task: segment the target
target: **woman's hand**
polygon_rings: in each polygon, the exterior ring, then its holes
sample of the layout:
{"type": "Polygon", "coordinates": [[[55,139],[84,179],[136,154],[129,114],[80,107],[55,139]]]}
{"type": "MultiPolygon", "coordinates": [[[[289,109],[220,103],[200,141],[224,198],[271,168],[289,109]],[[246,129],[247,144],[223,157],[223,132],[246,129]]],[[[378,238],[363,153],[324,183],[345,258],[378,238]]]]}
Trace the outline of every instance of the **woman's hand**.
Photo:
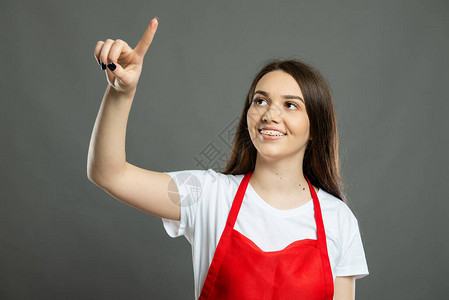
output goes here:
{"type": "Polygon", "coordinates": [[[106,42],[98,41],[95,47],[94,55],[98,62],[106,72],[107,81],[111,87],[120,92],[129,92],[135,90],[141,73],[144,57],[148,49],[152,42],[158,26],[158,18],[153,18],[135,48],[133,49],[124,41],[119,39],[115,40],[107,39],[106,42]]]}

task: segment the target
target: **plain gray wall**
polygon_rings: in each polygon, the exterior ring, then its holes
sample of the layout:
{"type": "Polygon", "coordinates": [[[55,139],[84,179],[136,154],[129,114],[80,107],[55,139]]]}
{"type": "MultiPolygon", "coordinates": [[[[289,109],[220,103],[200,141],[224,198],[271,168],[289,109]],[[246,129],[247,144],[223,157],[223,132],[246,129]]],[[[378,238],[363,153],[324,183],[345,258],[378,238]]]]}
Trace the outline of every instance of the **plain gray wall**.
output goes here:
{"type": "Polygon", "coordinates": [[[134,47],[153,16],[161,18],[158,31],[146,57],[127,128],[127,161],[140,167],[156,171],[204,169],[195,162],[203,149],[212,143],[225,153],[230,150],[219,136],[240,113],[250,82],[262,63],[271,58],[299,58],[319,69],[332,86],[338,119],[343,175],[348,187],[348,203],[359,221],[370,274],[356,283],[357,299],[447,299],[449,288],[447,201],[449,137],[447,130],[448,104],[449,5],[447,1],[190,1],[11,1],[1,2],[1,115],[0,299],[193,299],[194,293],[190,243],[183,237],[172,239],[164,231],[161,219],[133,208],[116,200],[88,180],[86,170],[87,152],[93,126],[107,84],[104,73],[94,59],[93,51],[97,40],[122,39],[134,47]]]}

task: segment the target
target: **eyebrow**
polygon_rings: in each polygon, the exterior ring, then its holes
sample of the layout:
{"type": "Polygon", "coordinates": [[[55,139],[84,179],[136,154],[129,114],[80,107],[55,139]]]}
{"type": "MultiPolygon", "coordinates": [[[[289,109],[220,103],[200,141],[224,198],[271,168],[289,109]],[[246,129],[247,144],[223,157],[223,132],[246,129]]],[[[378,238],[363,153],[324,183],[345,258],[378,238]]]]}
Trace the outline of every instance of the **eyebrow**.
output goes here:
{"type": "MultiPolygon", "coordinates": [[[[304,100],[301,97],[292,95],[281,95],[282,98],[287,99],[296,99],[302,101],[304,104],[304,100]]],[[[255,94],[261,94],[269,98],[269,93],[261,90],[258,90],[253,93],[255,94]]]]}

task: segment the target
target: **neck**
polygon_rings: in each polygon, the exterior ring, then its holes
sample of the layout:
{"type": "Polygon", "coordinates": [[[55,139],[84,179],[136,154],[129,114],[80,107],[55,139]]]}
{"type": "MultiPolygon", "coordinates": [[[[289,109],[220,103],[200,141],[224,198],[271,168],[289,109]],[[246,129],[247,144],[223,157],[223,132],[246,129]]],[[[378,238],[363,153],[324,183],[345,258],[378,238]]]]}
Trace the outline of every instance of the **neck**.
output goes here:
{"type": "Polygon", "coordinates": [[[294,195],[303,192],[309,193],[309,189],[307,181],[304,176],[303,172],[302,163],[303,162],[302,157],[294,159],[290,159],[270,161],[258,156],[256,160],[256,165],[250,180],[251,185],[270,194],[283,195],[294,195]]]}

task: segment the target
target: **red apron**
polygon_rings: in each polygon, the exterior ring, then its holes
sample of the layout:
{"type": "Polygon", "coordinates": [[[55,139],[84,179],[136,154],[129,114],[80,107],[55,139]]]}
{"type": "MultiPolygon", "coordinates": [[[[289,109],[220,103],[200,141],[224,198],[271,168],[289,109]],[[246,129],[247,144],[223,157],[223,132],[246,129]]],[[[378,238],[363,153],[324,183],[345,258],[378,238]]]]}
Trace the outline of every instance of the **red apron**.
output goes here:
{"type": "Polygon", "coordinates": [[[318,300],[332,300],[334,291],[333,277],[328,256],[325,233],[320,206],[317,195],[306,176],[313,200],[317,233],[317,240],[309,239],[298,240],[292,243],[282,250],[265,252],[249,239],[233,228],[242,203],[252,172],[245,175],[240,184],[233,202],[225,227],[218,244],[201,292],[199,299],[255,299],[262,300],[266,299],[281,300],[295,299],[318,300]]]}

